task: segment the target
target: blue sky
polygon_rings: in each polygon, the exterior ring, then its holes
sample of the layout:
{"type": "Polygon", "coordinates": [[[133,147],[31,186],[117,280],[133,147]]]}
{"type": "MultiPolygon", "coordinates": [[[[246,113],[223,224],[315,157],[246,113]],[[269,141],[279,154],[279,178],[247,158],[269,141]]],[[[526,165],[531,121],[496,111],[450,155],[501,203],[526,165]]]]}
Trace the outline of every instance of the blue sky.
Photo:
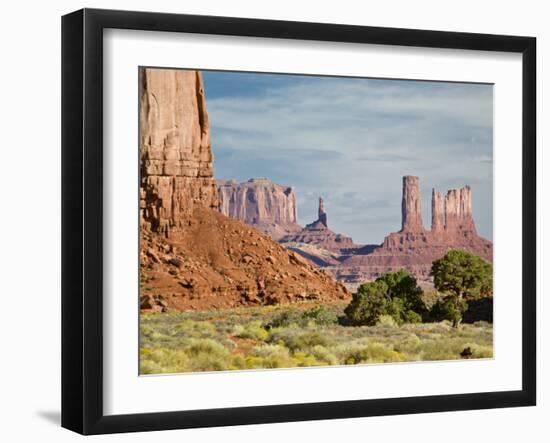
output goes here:
{"type": "Polygon", "coordinates": [[[468,184],[472,187],[473,211],[479,234],[492,240],[493,89],[491,85],[399,80],[387,80],[203,71],[207,104],[210,120],[216,178],[244,181],[252,177],[267,177],[277,183],[294,187],[298,203],[298,222],[304,225],[316,219],[318,195],[324,197],[330,228],[337,232],[352,236],[357,243],[381,243],[385,235],[401,228],[401,176],[418,175],[421,183],[424,224],[429,230],[431,188],[443,191],[468,184]]]}

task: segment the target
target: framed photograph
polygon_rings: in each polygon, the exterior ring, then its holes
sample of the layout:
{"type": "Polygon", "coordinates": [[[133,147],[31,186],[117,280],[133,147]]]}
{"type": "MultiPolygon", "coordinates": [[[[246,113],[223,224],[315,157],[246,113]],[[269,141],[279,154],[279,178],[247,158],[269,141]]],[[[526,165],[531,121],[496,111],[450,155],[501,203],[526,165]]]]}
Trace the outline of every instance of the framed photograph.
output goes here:
{"type": "Polygon", "coordinates": [[[536,42],[535,38],[251,19],[83,9],[62,19],[62,426],[83,434],[92,434],[524,406],[536,404],[536,176],[536,42]]]}

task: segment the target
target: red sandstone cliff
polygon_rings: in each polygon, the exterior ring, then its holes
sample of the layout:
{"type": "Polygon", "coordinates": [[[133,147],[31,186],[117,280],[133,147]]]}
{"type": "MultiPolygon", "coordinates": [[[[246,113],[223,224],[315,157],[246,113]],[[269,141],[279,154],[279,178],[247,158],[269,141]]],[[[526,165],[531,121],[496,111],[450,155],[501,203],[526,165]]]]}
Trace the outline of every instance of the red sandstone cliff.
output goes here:
{"type": "Polygon", "coordinates": [[[216,208],[218,203],[215,183],[213,177],[212,155],[208,117],[206,110],[202,78],[198,71],[191,71],[147,68],[140,71],[140,213],[142,226],[168,235],[170,231],[181,229],[196,207],[216,208]]]}
{"type": "Polygon", "coordinates": [[[278,185],[265,178],[254,178],[242,183],[238,183],[234,180],[218,181],[219,211],[226,216],[239,220],[255,228],[277,240],[288,234],[296,232],[302,229],[297,223],[296,198],[292,187],[278,185]]]}

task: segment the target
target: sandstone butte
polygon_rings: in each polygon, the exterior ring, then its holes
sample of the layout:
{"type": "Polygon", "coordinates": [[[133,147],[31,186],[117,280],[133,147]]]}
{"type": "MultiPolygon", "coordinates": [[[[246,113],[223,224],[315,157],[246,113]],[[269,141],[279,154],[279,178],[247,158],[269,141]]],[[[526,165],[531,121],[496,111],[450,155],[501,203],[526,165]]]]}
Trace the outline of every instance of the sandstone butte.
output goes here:
{"type": "Polygon", "coordinates": [[[365,280],[372,280],[386,272],[406,268],[421,280],[429,280],[432,261],[442,257],[450,249],[466,249],[491,262],[493,258],[493,243],[481,237],[477,233],[472,213],[471,190],[469,186],[448,190],[444,198],[439,192],[432,190],[432,217],[430,230],[425,229],[422,220],[420,184],[418,177],[406,176],[403,179],[402,208],[402,226],[400,231],[389,234],[380,246],[375,247],[365,253],[359,252],[339,257],[338,265],[330,267],[330,272],[339,280],[357,284],[365,280]]]}
{"type": "Polygon", "coordinates": [[[265,178],[252,178],[246,182],[238,183],[234,180],[217,180],[220,205],[218,210],[224,215],[241,221],[254,227],[275,240],[279,240],[286,235],[300,231],[302,227],[297,224],[296,195],[291,187],[278,185],[265,178]]]}
{"type": "MultiPolygon", "coordinates": [[[[350,293],[345,287],[295,253],[286,249],[268,236],[238,220],[232,219],[218,212],[218,191],[213,172],[213,159],[203,82],[199,71],[141,68],[140,73],[140,306],[143,311],[156,311],[221,308],[248,305],[286,303],[301,300],[314,300],[324,302],[349,299],[350,293]]],[[[288,207],[287,215],[292,215],[293,209],[288,207]]]]}
{"type": "Polygon", "coordinates": [[[418,177],[406,175],[403,179],[402,198],[402,221],[400,231],[389,234],[380,245],[356,245],[351,238],[334,232],[330,229],[323,199],[319,199],[318,219],[302,228],[296,222],[296,198],[291,188],[277,185],[266,179],[252,179],[244,183],[238,183],[234,181],[219,182],[221,212],[254,227],[271,236],[289,249],[301,255],[352,289],[362,282],[373,280],[386,272],[406,268],[421,281],[429,282],[432,261],[441,257],[450,249],[457,248],[469,250],[492,262],[493,244],[477,234],[472,212],[471,190],[469,186],[450,190],[444,195],[432,189],[432,214],[430,230],[425,229],[422,218],[420,183],[418,177]]]}

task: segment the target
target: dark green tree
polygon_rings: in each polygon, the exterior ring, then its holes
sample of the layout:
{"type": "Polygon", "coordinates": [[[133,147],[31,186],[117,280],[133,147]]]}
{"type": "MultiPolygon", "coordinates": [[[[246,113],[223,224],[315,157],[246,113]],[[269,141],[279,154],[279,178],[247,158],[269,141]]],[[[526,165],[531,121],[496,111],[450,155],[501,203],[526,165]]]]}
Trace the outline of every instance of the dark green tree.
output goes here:
{"type": "Polygon", "coordinates": [[[399,271],[386,273],[377,279],[377,281],[382,281],[386,283],[388,287],[388,295],[392,300],[399,299],[402,303],[402,309],[401,309],[403,320],[407,322],[407,313],[412,312],[421,315],[425,313],[426,309],[424,301],[422,300],[423,290],[418,286],[417,281],[406,269],[400,269],[399,271]]]}
{"type": "Polygon", "coordinates": [[[466,305],[466,301],[492,296],[493,288],[493,270],[492,265],[473,253],[463,250],[451,250],[443,257],[433,262],[431,273],[434,279],[434,285],[437,290],[444,295],[442,302],[433,308],[448,312],[448,317],[456,328],[460,324],[466,305]]]}
{"type": "Polygon", "coordinates": [[[409,274],[405,269],[394,272],[390,272],[383,275],[373,282],[365,283],[361,285],[353,296],[352,300],[345,310],[346,315],[354,325],[374,325],[381,315],[390,315],[399,324],[407,322],[418,322],[422,320],[422,315],[427,311],[422,298],[423,291],[417,284],[416,279],[409,274]]]}
{"type": "Polygon", "coordinates": [[[388,301],[387,297],[388,287],[383,281],[376,281],[362,284],[354,294],[352,300],[345,310],[346,315],[354,325],[375,325],[380,315],[386,314],[388,301]]]}

